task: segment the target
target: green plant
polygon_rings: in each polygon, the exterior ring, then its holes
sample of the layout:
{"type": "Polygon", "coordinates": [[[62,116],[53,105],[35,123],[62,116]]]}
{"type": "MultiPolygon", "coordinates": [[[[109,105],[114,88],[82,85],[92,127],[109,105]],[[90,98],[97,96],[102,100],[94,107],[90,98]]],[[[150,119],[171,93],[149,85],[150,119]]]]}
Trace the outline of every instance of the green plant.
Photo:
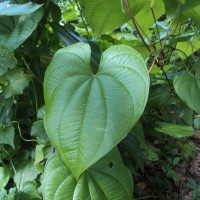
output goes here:
{"type": "MultiPolygon", "coordinates": [[[[111,47],[103,53],[98,71],[95,71],[90,64],[90,48],[88,44],[78,43],[69,47],[59,50],[55,55],[46,73],[44,83],[46,111],[45,126],[50,139],[58,151],[61,159],[70,170],[77,180],[84,175],[85,171],[105,155],[119,143],[123,139],[138,120],[143,111],[148,96],[149,80],[147,70],[142,57],[135,51],[129,47],[120,45],[111,47]]],[[[99,199],[104,197],[98,196],[90,196],[89,192],[86,198],[99,199]]],[[[45,199],[53,199],[54,194],[53,194],[45,199]]],[[[107,190],[111,191],[114,189],[108,186],[107,190]]],[[[111,184],[117,181],[110,179],[111,184]]],[[[123,198],[118,191],[119,199],[123,198]]],[[[111,196],[108,199],[118,199],[111,196]]],[[[44,190],[45,195],[49,190],[44,190]]],[[[44,180],[44,184],[50,182],[44,180]]],[[[127,200],[132,198],[127,196],[127,200]]],[[[62,178],[64,174],[60,173],[62,178]]],[[[129,183],[126,187],[131,186],[129,183]]],[[[47,174],[51,173],[48,170],[47,174]]],[[[82,184],[85,184],[86,179],[82,184]]]]}
{"type": "Polygon", "coordinates": [[[10,1],[0,0],[0,199],[4,200],[55,199],[59,200],[68,199],[152,199],[183,199],[185,187],[193,192],[193,197],[197,199],[199,186],[196,181],[188,177],[189,164],[196,154],[194,137],[198,138],[199,126],[199,54],[200,42],[199,31],[200,3],[195,0],[137,0],[133,1],[125,0],[116,1],[106,0],[64,0],[60,1],[54,0],[18,0],[10,1]]]}

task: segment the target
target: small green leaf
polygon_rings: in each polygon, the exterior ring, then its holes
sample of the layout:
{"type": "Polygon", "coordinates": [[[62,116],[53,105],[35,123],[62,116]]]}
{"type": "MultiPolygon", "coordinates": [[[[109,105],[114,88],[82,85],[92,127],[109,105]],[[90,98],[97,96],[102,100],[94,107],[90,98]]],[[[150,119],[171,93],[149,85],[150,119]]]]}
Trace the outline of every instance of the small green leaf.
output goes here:
{"type": "Polygon", "coordinates": [[[37,170],[41,173],[43,172],[43,168],[45,168],[39,163],[44,160],[44,156],[43,149],[45,146],[46,145],[36,145],[35,156],[35,160],[34,165],[37,170]]]}
{"type": "Polygon", "coordinates": [[[0,144],[9,144],[13,149],[15,148],[14,145],[14,138],[15,130],[13,126],[11,125],[7,125],[9,126],[0,126],[0,144]]]}
{"type": "Polygon", "coordinates": [[[43,5],[36,4],[31,2],[23,4],[10,4],[10,1],[6,1],[4,2],[0,2],[0,15],[9,16],[13,16],[27,14],[31,13],[35,11],[41,7],[43,5]]]}
{"type": "Polygon", "coordinates": [[[36,137],[38,143],[41,144],[45,144],[49,142],[49,140],[44,127],[44,123],[43,120],[39,120],[35,122],[34,122],[31,129],[31,135],[36,137]]]}
{"type": "Polygon", "coordinates": [[[16,174],[14,176],[14,181],[17,186],[18,189],[23,190],[24,186],[25,186],[27,181],[32,181],[36,178],[39,173],[38,172],[34,167],[34,163],[31,161],[30,160],[27,164],[22,167],[20,167],[20,168],[16,170],[16,174]]]}
{"type": "Polygon", "coordinates": [[[18,200],[18,199],[16,199],[16,198],[17,190],[16,188],[11,188],[9,191],[9,193],[4,189],[3,188],[0,192],[0,199],[3,200],[15,200],[15,199],[18,200]]]}
{"type": "Polygon", "coordinates": [[[3,167],[0,167],[0,190],[2,190],[7,184],[9,180],[9,177],[10,179],[9,173],[7,169],[3,167]]]}
{"type": "Polygon", "coordinates": [[[0,192],[0,199],[3,200],[7,200],[7,191],[4,189],[3,188],[0,192]]]}
{"type": "Polygon", "coordinates": [[[53,200],[57,199],[62,200],[70,200],[74,199],[79,200],[87,200],[91,199],[98,200],[132,200],[132,192],[133,188],[132,184],[131,175],[128,170],[124,165],[121,159],[119,152],[115,149],[82,174],[78,180],[72,175],[70,171],[61,160],[57,154],[52,155],[48,161],[46,165],[43,180],[43,194],[44,200],[53,200]]]}
{"type": "Polygon", "coordinates": [[[0,76],[4,74],[9,68],[14,68],[16,66],[17,62],[16,58],[14,56],[13,52],[6,48],[2,46],[0,46],[0,76]]]}
{"type": "Polygon", "coordinates": [[[159,150],[152,145],[146,142],[147,143],[141,143],[141,148],[145,150],[147,154],[146,158],[149,160],[154,161],[160,160],[159,159],[158,154],[159,150]]]}
{"type": "Polygon", "coordinates": [[[82,172],[97,161],[107,153],[125,137],[138,120],[144,109],[147,100],[149,87],[149,77],[146,66],[140,54],[130,47],[123,45],[112,46],[104,52],[102,54],[100,65],[97,73],[93,74],[90,64],[91,53],[90,46],[84,43],[78,43],[62,49],[57,52],[46,72],[44,83],[46,109],[45,118],[45,126],[48,136],[59,152],[64,162],[70,169],[77,179],[82,172]]]}
{"type": "Polygon", "coordinates": [[[184,137],[188,137],[194,135],[194,130],[191,126],[179,125],[175,124],[167,123],[160,122],[159,125],[161,127],[154,128],[159,132],[161,132],[174,137],[180,138],[184,137]]]}
{"type": "Polygon", "coordinates": [[[39,120],[43,120],[44,119],[45,111],[45,106],[44,105],[40,107],[37,112],[37,117],[39,120]]]}
{"type": "Polygon", "coordinates": [[[30,79],[31,81],[31,76],[29,75],[24,74],[24,73],[21,69],[15,68],[14,68],[10,70],[2,77],[4,81],[6,84],[2,87],[3,91],[4,98],[6,98],[6,99],[14,95],[21,94],[23,94],[23,90],[28,86],[30,79]]]}
{"type": "Polygon", "coordinates": [[[150,89],[150,93],[147,104],[147,108],[151,108],[159,106],[169,100],[169,99],[171,95],[171,91],[168,85],[166,84],[158,84],[154,85],[151,85],[150,89]]]}
{"type": "Polygon", "coordinates": [[[173,82],[176,92],[181,99],[192,109],[198,113],[200,113],[200,81],[199,77],[193,75],[188,72],[186,73],[175,77],[173,82]]]}
{"type": "Polygon", "coordinates": [[[42,199],[39,195],[37,191],[37,185],[35,181],[28,181],[24,183],[24,186],[22,192],[29,198],[26,198],[26,200],[30,199],[30,200],[34,199],[35,200],[35,199],[39,200],[37,199],[42,199]]]}

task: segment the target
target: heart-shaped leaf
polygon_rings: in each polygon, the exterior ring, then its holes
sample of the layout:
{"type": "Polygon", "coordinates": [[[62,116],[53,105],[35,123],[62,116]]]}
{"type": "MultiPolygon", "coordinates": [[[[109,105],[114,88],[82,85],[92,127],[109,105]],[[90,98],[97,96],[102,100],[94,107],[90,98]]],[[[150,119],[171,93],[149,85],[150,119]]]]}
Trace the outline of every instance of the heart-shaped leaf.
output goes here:
{"type": "Polygon", "coordinates": [[[88,44],[80,43],[58,50],[46,72],[44,84],[45,94],[46,110],[45,123],[46,129],[51,141],[58,150],[62,159],[67,165],[75,176],[78,178],[80,174],[106,154],[124,138],[138,120],[144,109],[147,99],[149,88],[149,78],[146,66],[141,56],[133,49],[124,45],[112,46],[103,53],[98,71],[95,75],[91,70],[90,61],[91,51],[88,44]]]}
{"type": "Polygon", "coordinates": [[[189,73],[187,73],[180,76],[175,77],[173,84],[177,94],[190,108],[194,110],[198,113],[200,113],[200,77],[198,73],[196,76],[195,76],[189,73]]]}
{"type": "Polygon", "coordinates": [[[77,181],[76,179],[70,171],[61,160],[57,154],[52,155],[48,161],[46,165],[43,180],[43,196],[44,200],[70,200],[74,199],[79,200],[93,200],[97,199],[104,200],[120,200],[124,199],[128,200],[132,200],[132,193],[133,189],[131,176],[127,168],[124,166],[118,151],[119,150],[115,149],[103,158],[93,166],[83,173],[77,181]]]}

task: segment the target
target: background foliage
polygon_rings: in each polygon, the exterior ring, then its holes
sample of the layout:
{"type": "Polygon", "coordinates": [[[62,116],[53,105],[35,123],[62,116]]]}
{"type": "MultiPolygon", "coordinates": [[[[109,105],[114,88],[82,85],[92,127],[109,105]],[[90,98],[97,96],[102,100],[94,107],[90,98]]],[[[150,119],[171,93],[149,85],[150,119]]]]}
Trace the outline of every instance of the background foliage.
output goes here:
{"type": "MultiPolygon", "coordinates": [[[[192,199],[199,199],[200,193],[199,180],[188,174],[190,163],[196,156],[195,145],[198,145],[200,125],[200,62],[199,58],[200,38],[199,33],[200,23],[200,2],[193,0],[138,0],[132,1],[122,0],[113,2],[112,0],[100,0],[96,1],[88,0],[59,0],[36,0],[31,2],[24,0],[8,1],[0,0],[0,7],[0,199],[4,200],[23,199],[49,199],[42,195],[42,184],[51,182],[43,171],[47,158],[49,164],[56,160],[63,167],[59,170],[68,170],[65,179],[72,173],[64,166],[59,157],[55,156],[55,150],[48,138],[44,126],[45,111],[43,85],[45,72],[55,53],[62,48],[80,42],[86,43],[91,49],[91,57],[90,64],[97,70],[103,52],[114,45],[126,45],[138,51],[144,59],[150,74],[150,87],[148,100],[144,112],[137,123],[126,137],[118,144],[119,154],[118,150],[111,151],[107,156],[104,161],[100,160],[87,172],[87,176],[94,180],[94,171],[106,162],[110,163],[110,158],[114,158],[110,164],[116,163],[120,166],[110,171],[114,178],[118,174],[120,183],[124,183],[119,171],[125,170],[124,163],[128,168],[131,174],[133,189],[127,193],[130,199],[133,194],[133,199],[184,199],[189,190],[192,199]]],[[[74,188],[80,183],[73,177],[70,183],[74,188]]],[[[58,165],[48,164],[48,170],[55,169],[58,165]]],[[[87,185],[83,176],[79,181],[87,185]]],[[[123,199],[125,194],[121,193],[123,197],[118,196],[114,198],[123,199]]],[[[105,186],[109,181],[100,184],[105,186]]],[[[81,190],[87,191],[86,187],[81,190]]],[[[75,198],[80,199],[80,195],[75,198]]]]}

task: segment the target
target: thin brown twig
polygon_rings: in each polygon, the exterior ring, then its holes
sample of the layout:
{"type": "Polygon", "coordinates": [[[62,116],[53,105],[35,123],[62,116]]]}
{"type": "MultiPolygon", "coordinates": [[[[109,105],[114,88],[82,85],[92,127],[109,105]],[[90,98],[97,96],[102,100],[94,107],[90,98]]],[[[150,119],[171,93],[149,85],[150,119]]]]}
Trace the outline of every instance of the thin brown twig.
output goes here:
{"type": "MultiPolygon", "coordinates": [[[[163,42],[161,47],[160,50],[159,54],[158,55],[154,57],[154,61],[155,59],[154,63],[155,64],[158,59],[158,62],[156,63],[159,63],[159,60],[162,56],[163,58],[164,50],[168,36],[169,35],[173,20],[174,20],[177,15],[178,12],[180,8],[181,3],[179,3],[179,7],[178,5],[175,15],[175,16],[172,20],[169,26],[169,28],[163,42]]],[[[152,70],[154,66],[154,65],[152,67],[152,64],[150,68],[151,70],[149,70],[149,74],[150,74],[152,70]]],[[[166,79],[168,79],[167,76],[166,79]]],[[[171,89],[171,86],[170,87],[171,89]]]]}
{"type": "Polygon", "coordinates": [[[156,62],[158,62],[157,57],[154,57],[153,61],[150,68],[149,69],[148,73],[150,74],[156,62]]]}
{"type": "Polygon", "coordinates": [[[178,51],[182,53],[188,61],[191,67],[192,68],[193,68],[193,64],[191,62],[189,58],[186,54],[186,53],[179,49],[168,46],[165,46],[172,49],[172,53],[174,51],[178,51]]]}
{"type": "Polygon", "coordinates": [[[161,47],[162,45],[160,35],[158,28],[158,26],[156,20],[155,14],[153,9],[151,6],[151,11],[153,16],[155,25],[156,27],[158,37],[160,45],[161,47]]]}
{"type": "Polygon", "coordinates": [[[138,29],[138,25],[133,14],[131,10],[130,5],[128,0],[125,0],[125,5],[127,9],[132,21],[139,36],[145,46],[151,55],[152,53],[152,52],[148,45],[146,43],[140,32],[139,27],[138,29]]]}
{"type": "MultiPolygon", "coordinates": [[[[174,34],[175,34],[178,27],[178,25],[181,19],[182,15],[180,15],[180,16],[177,23],[173,33],[172,36],[172,40],[170,42],[172,43],[174,39],[174,34]]],[[[168,56],[168,60],[169,62],[173,53],[173,51],[171,51],[169,58],[168,56]]],[[[175,43],[174,48],[176,48],[176,44],[175,43]]],[[[168,52],[167,53],[168,55],[168,52]]]]}

